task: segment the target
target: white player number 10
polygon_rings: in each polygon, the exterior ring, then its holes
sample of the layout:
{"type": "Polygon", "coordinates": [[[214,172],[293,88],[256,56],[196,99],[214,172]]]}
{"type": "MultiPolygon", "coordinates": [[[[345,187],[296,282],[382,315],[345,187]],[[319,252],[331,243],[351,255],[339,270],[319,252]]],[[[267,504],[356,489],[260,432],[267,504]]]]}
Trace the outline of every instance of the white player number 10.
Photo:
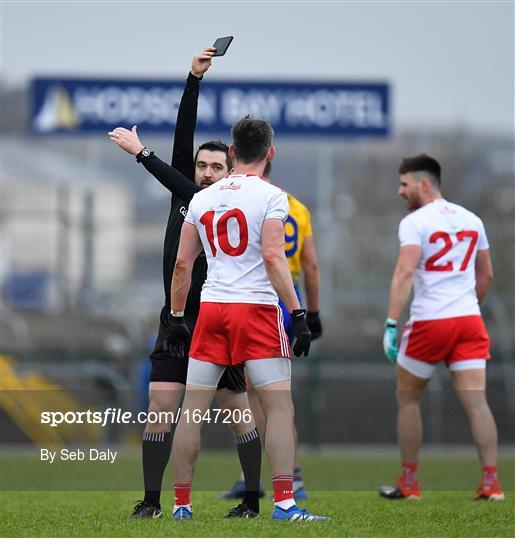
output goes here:
{"type": "MultiPolygon", "coordinates": [[[[216,226],[216,232],[219,248],[227,255],[236,257],[244,253],[248,244],[248,225],[244,213],[238,208],[225,212],[219,219],[216,226]],[[235,219],[238,224],[239,230],[239,243],[235,246],[231,245],[228,235],[228,222],[231,218],[235,219]]],[[[215,210],[204,213],[200,219],[205,228],[208,241],[209,242],[212,254],[215,258],[217,250],[215,243],[214,230],[214,222],[215,210]]]]}

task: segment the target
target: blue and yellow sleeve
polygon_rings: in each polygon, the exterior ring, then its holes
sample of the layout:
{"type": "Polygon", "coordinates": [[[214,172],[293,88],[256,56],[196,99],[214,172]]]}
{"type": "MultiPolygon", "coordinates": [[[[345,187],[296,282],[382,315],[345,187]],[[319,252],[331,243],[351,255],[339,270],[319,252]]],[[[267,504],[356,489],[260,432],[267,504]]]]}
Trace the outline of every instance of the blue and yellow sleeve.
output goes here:
{"type": "Polygon", "coordinates": [[[298,281],[302,270],[300,257],[305,238],[312,235],[312,229],[310,213],[306,207],[299,201],[288,193],[289,210],[289,214],[285,224],[285,248],[287,257],[294,282],[298,281]]]}

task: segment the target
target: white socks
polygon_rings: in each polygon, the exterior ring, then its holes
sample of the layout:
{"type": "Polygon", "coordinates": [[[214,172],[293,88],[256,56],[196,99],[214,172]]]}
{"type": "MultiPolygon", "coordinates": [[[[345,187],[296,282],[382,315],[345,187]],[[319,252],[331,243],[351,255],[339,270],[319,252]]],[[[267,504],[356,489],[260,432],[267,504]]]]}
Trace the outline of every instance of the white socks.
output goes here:
{"type": "Polygon", "coordinates": [[[297,505],[296,504],[295,500],[293,498],[289,498],[279,502],[275,503],[275,506],[277,506],[284,510],[287,510],[293,506],[297,505]]]}
{"type": "Polygon", "coordinates": [[[174,505],[173,513],[175,514],[176,511],[180,508],[185,508],[189,510],[191,513],[192,509],[191,504],[187,505],[174,505]]]}

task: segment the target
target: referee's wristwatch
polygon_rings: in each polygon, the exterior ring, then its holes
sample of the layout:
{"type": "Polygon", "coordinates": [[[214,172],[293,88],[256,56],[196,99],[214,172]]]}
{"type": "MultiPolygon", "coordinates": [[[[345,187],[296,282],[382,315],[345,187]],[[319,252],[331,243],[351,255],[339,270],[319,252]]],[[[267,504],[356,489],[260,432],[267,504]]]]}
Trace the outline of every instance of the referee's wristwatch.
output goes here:
{"type": "Polygon", "coordinates": [[[154,152],[150,151],[147,147],[144,147],[136,156],[136,160],[139,164],[140,163],[144,160],[154,154],[152,153],[154,152]]]}

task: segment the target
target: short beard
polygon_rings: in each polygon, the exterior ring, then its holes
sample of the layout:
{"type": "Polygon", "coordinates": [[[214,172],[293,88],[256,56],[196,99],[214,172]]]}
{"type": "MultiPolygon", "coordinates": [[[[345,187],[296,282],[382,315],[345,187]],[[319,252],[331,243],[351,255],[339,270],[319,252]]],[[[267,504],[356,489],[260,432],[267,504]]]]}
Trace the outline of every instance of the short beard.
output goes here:
{"type": "Polygon", "coordinates": [[[418,194],[416,194],[408,201],[409,205],[408,208],[410,211],[414,211],[419,209],[422,206],[420,198],[418,194]]]}

